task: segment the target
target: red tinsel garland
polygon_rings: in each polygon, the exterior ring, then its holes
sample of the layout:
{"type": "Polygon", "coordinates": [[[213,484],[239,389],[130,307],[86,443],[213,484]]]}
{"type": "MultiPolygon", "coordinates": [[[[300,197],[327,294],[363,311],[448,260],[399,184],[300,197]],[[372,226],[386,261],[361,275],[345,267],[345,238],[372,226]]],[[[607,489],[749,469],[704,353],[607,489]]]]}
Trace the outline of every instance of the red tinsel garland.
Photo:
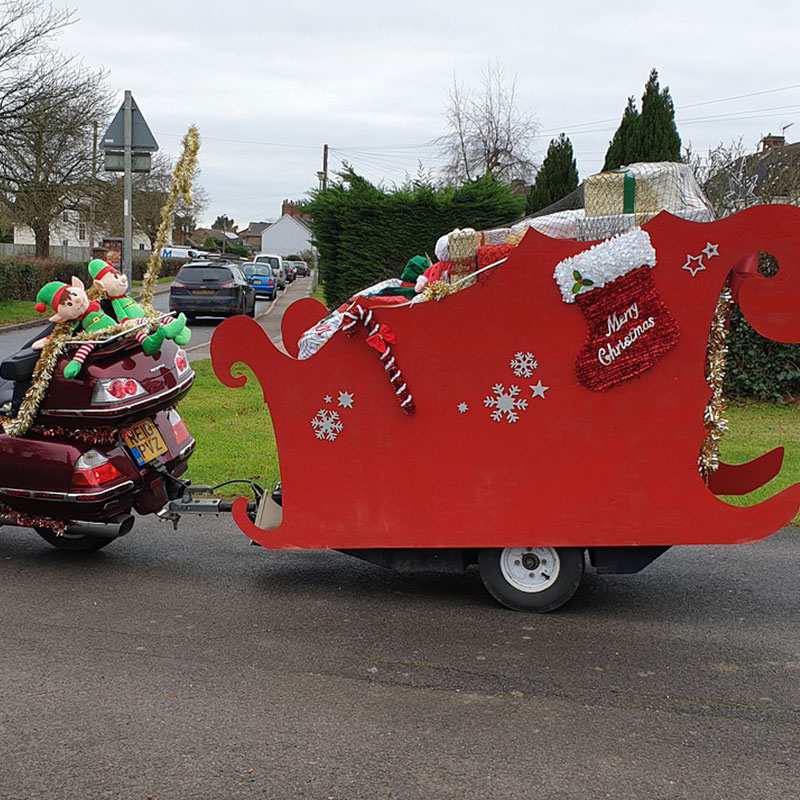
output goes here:
{"type": "Polygon", "coordinates": [[[57,534],[62,534],[66,531],[67,523],[65,520],[60,520],[44,516],[35,516],[16,511],[0,502],[0,515],[11,518],[20,526],[35,528],[41,527],[51,529],[57,534]]]}
{"type": "Polygon", "coordinates": [[[92,443],[104,445],[109,445],[116,442],[121,430],[117,428],[89,428],[85,429],[75,428],[66,428],[62,426],[32,426],[28,432],[46,437],[71,439],[85,443],[92,443]]]}
{"type": "Polygon", "coordinates": [[[394,390],[402,411],[411,416],[415,410],[413,399],[404,380],[395,358],[392,354],[391,345],[396,340],[389,326],[375,322],[371,310],[364,308],[360,303],[356,303],[343,313],[347,321],[343,324],[342,329],[348,337],[352,337],[356,330],[356,322],[361,321],[368,333],[366,341],[380,354],[380,358],[384,365],[384,369],[394,390]]]}

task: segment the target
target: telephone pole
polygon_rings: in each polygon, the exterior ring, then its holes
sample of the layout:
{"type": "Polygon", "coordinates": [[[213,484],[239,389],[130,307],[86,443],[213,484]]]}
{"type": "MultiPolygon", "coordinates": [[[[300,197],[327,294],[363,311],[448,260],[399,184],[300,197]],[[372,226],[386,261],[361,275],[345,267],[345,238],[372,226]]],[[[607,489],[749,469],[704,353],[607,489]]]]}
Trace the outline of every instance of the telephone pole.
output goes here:
{"type": "Polygon", "coordinates": [[[322,188],[324,191],[327,187],[328,175],[328,151],[329,149],[328,144],[324,144],[323,149],[322,179],[322,188]]]}
{"type": "Polygon", "coordinates": [[[123,109],[124,155],[124,172],[123,185],[124,191],[123,244],[122,267],[130,286],[132,279],[132,148],[132,92],[126,89],[124,97],[123,109]]]}
{"type": "Polygon", "coordinates": [[[92,174],[91,187],[89,223],[88,228],[89,258],[92,259],[92,251],[95,246],[96,195],[97,189],[97,162],[98,140],[98,124],[96,120],[93,124],[92,174]]]}

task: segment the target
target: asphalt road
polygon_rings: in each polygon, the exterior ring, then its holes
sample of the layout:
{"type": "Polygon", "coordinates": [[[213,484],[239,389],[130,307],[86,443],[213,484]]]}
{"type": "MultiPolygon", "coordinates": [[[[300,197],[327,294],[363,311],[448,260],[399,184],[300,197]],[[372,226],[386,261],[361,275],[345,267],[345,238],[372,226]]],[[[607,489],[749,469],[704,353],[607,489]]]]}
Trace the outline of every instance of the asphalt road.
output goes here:
{"type": "Polygon", "coordinates": [[[88,558],[55,552],[32,532],[5,529],[0,536],[0,576],[3,604],[0,629],[0,798],[19,800],[67,798],[214,798],[463,800],[469,798],[757,800],[797,799],[800,744],[800,529],[787,529],[758,545],[673,549],[638,576],[588,577],[571,604],[553,615],[531,616],[503,610],[485,593],[477,576],[398,575],[333,552],[271,551],[251,546],[227,518],[185,522],[178,532],[159,522],[141,518],[131,534],[88,558]]]}

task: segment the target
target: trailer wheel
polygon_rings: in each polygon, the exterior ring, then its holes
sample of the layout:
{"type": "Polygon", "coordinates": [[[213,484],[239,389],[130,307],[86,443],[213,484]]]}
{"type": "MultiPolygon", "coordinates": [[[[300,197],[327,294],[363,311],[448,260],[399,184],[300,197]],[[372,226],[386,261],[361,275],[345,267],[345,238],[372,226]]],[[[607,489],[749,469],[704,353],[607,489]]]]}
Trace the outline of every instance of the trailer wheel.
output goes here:
{"type": "Polygon", "coordinates": [[[525,547],[483,548],[479,553],[479,571],[485,587],[498,602],[513,610],[542,613],[550,612],[562,606],[572,598],[581,583],[584,571],[584,554],[582,548],[525,547]]]}

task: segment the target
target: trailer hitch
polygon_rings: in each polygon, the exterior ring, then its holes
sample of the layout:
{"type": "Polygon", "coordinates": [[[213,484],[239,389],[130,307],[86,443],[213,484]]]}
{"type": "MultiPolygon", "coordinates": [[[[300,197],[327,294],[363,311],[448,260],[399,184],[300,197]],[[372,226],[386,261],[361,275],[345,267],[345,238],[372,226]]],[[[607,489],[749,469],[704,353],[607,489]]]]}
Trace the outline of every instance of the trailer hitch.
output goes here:
{"type": "Polygon", "coordinates": [[[265,495],[264,489],[251,481],[227,481],[215,486],[194,484],[170,476],[171,480],[181,484],[181,492],[168,502],[156,515],[161,520],[172,523],[173,530],[177,530],[181,516],[186,514],[207,515],[212,514],[216,516],[232,512],[233,500],[211,496],[216,490],[231,483],[244,482],[249,484],[253,491],[255,499],[247,503],[247,513],[250,519],[255,520],[259,504],[265,495]]]}

